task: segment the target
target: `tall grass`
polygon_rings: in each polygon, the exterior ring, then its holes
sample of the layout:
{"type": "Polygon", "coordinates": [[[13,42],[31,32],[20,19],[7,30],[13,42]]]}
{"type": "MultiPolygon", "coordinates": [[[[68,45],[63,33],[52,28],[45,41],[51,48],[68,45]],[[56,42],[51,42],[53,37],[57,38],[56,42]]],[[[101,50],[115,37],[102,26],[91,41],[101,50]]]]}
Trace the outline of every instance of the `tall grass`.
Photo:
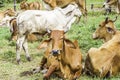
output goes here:
{"type": "MultiPolygon", "coordinates": [[[[11,41],[9,41],[10,35],[11,35],[8,28],[6,27],[2,28],[0,28],[0,80],[35,80],[37,79],[42,80],[43,75],[40,73],[39,73],[32,75],[25,76],[21,77],[20,74],[21,72],[33,69],[34,68],[39,65],[40,62],[44,52],[44,50],[38,50],[36,49],[37,47],[40,43],[40,41],[31,43],[30,42],[28,43],[29,49],[30,54],[32,58],[32,61],[30,62],[27,61],[24,55],[25,55],[23,51],[22,50],[21,57],[21,64],[19,65],[17,65],[16,60],[16,49],[15,47],[16,43],[11,41]]],[[[71,28],[66,34],[66,37],[70,39],[70,40],[74,40],[77,39],[79,43],[80,48],[85,59],[88,50],[92,47],[99,47],[102,43],[102,41],[100,40],[93,40],[92,38],[92,34],[98,26],[99,23],[104,20],[106,16],[104,15],[104,11],[100,12],[102,11],[93,12],[95,11],[90,10],[90,4],[93,3],[103,2],[105,0],[85,0],[87,1],[88,15],[87,21],[85,25],[84,20],[83,16],[78,24],[74,23],[71,28]]],[[[94,78],[89,76],[83,75],[80,78],[80,80],[102,80],[98,77],[94,77],[94,78]]],[[[115,23],[115,24],[118,29],[120,29],[120,16],[115,23]]],[[[119,80],[120,77],[119,76],[115,76],[104,80],[119,80]]],[[[0,10],[6,10],[4,9],[8,8],[12,7],[13,4],[12,3],[10,4],[5,4],[9,6],[9,7],[6,6],[5,8],[0,8],[0,10]]],[[[113,13],[109,15],[108,16],[112,19],[114,19],[117,14],[113,13]]],[[[19,4],[17,4],[18,8],[19,10],[19,4]]],[[[51,80],[57,80],[57,78],[53,79],[51,80]]],[[[35,0],[29,0],[30,2],[35,0]]],[[[100,4],[99,6],[101,6],[100,4]]]]}

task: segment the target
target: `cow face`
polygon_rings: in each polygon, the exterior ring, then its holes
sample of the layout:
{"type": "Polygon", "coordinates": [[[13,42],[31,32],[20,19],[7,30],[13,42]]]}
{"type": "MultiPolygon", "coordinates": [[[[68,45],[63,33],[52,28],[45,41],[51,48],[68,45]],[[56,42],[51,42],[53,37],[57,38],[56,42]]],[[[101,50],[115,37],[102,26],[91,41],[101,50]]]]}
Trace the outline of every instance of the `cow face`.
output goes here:
{"type": "Polygon", "coordinates": [[[38,48],[41,49],[42,48],[46,48],[47,47],[51,49],[51,52],[53,55],[60,54],[60,52],[63,48],[64,32],[64,30],[54,30],[49,32],[50,34],[50,38],[48,40],[44,40],[39,46],[38,48]]]}
{"type": "Polygon", "coordinates": [[[51,36],[50,37],[52,40],[52,51],[51,51],[53,55],[58,54],[60,54],[60,52],[63,48],[63,43],[64,35],[64,31],[55,30],[51,32],[51,36]]]}
{"type": "Polygon", "coordinates": [[[105,7],[106,13],[110,13],[111,12],[111,8],[109,4],[108,5],[109,0],[107,1],[103,4],[104,9],[105,7]]]}
{"type": "Polygon", "coordinates": [[[7,9],[5,12],[6,15],[11,16],[15,16],[16,13],[15,12],[13,9],[7,9]]]}
{"type": "Polygon", "coordinates": [[[103,5],[104,9],[105,7],[106,13],[110,13],[111,11],[111,6],[117,6],[119,0],[106,0],[106,1],[103,5]]]}
{"type": "Polygon", "coordinates": [[[114,21],[110,20],[109,21],[107,17],[105,20],[106,21],[101,22],[99,25],[99,26],[93,34],[93,39],[104,39],[104,41],[107,41],[111,39],[113,34],[115,34],[115,28],[114,21]]]}
{"type": "Polygon", "coordinates": [[[78,6],[75,4],[76,6],[76,8],[73,13],[74,13],[75,16],[80,17],[81,17],[82,14],[78,6]]]}
{"type": "Polygon", "coordinates": [[[44,40],[38,48],[41,49],[39,48],[43,48],[50,47],[51,44],[51,54],[55,56],[60,54],[64,49],[63,49],[65,45],[63,44],[67,44],[67,46],[74,48],[76,47],[73,42],[68,39],[65,39],[64,33],[65,34],[64,30],[54,30],[50,32],[50,39],[46,40],[44,40]]]}

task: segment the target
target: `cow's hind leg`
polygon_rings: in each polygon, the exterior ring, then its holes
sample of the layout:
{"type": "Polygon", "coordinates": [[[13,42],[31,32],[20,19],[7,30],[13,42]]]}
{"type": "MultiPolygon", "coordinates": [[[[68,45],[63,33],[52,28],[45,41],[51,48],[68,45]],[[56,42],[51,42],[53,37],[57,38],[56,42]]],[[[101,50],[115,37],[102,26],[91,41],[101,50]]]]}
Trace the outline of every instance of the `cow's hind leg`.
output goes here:
{"type": "Polygon", "coordinates": [[[17,54],[16,58],[18,65],[20,62],[20,54],[24,40],[25,40],[25,36],[19,36],[16,43],[16,56],[17,54]]]}
{"type": "Polygon", "coordinates": [[[31,60],[28,50],[27,38],[25,37],[24,41],[22,46],[25,52],[27,60],[30,61],[31,61],[31,60]]]}

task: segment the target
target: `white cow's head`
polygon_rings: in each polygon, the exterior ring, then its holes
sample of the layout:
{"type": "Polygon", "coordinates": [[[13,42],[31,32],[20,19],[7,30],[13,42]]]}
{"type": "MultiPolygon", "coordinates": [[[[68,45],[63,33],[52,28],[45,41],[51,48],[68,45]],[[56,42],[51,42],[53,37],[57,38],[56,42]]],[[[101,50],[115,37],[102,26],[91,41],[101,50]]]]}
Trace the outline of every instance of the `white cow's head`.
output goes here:
{"type": "Polygon", "coordinates": [[[68,6],[62,9],[62,13],[64,13],[66,15],[70,15],[70,14],[80,17],[82,14],[80,10],[79,9],[78,5],[76,4],[69,4],[68,6]]]}

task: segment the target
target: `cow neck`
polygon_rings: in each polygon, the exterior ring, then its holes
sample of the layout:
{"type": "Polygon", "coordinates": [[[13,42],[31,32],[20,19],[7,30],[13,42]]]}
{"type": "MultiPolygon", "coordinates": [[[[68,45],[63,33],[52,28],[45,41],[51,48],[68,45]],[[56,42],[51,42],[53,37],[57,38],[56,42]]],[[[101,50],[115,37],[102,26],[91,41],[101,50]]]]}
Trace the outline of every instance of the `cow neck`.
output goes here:
{"type": "Polygon", "coordinates": [[[61,57],[61,61],[63,61],[64,58],[64,61],[66,56],[65,53],[65,48],[66,50],[65,45],[66,44],[64,40],[63,41],[63,47],[61,48],[63,48],[61,52],[61,56],[59,57],[61,57]]]}

